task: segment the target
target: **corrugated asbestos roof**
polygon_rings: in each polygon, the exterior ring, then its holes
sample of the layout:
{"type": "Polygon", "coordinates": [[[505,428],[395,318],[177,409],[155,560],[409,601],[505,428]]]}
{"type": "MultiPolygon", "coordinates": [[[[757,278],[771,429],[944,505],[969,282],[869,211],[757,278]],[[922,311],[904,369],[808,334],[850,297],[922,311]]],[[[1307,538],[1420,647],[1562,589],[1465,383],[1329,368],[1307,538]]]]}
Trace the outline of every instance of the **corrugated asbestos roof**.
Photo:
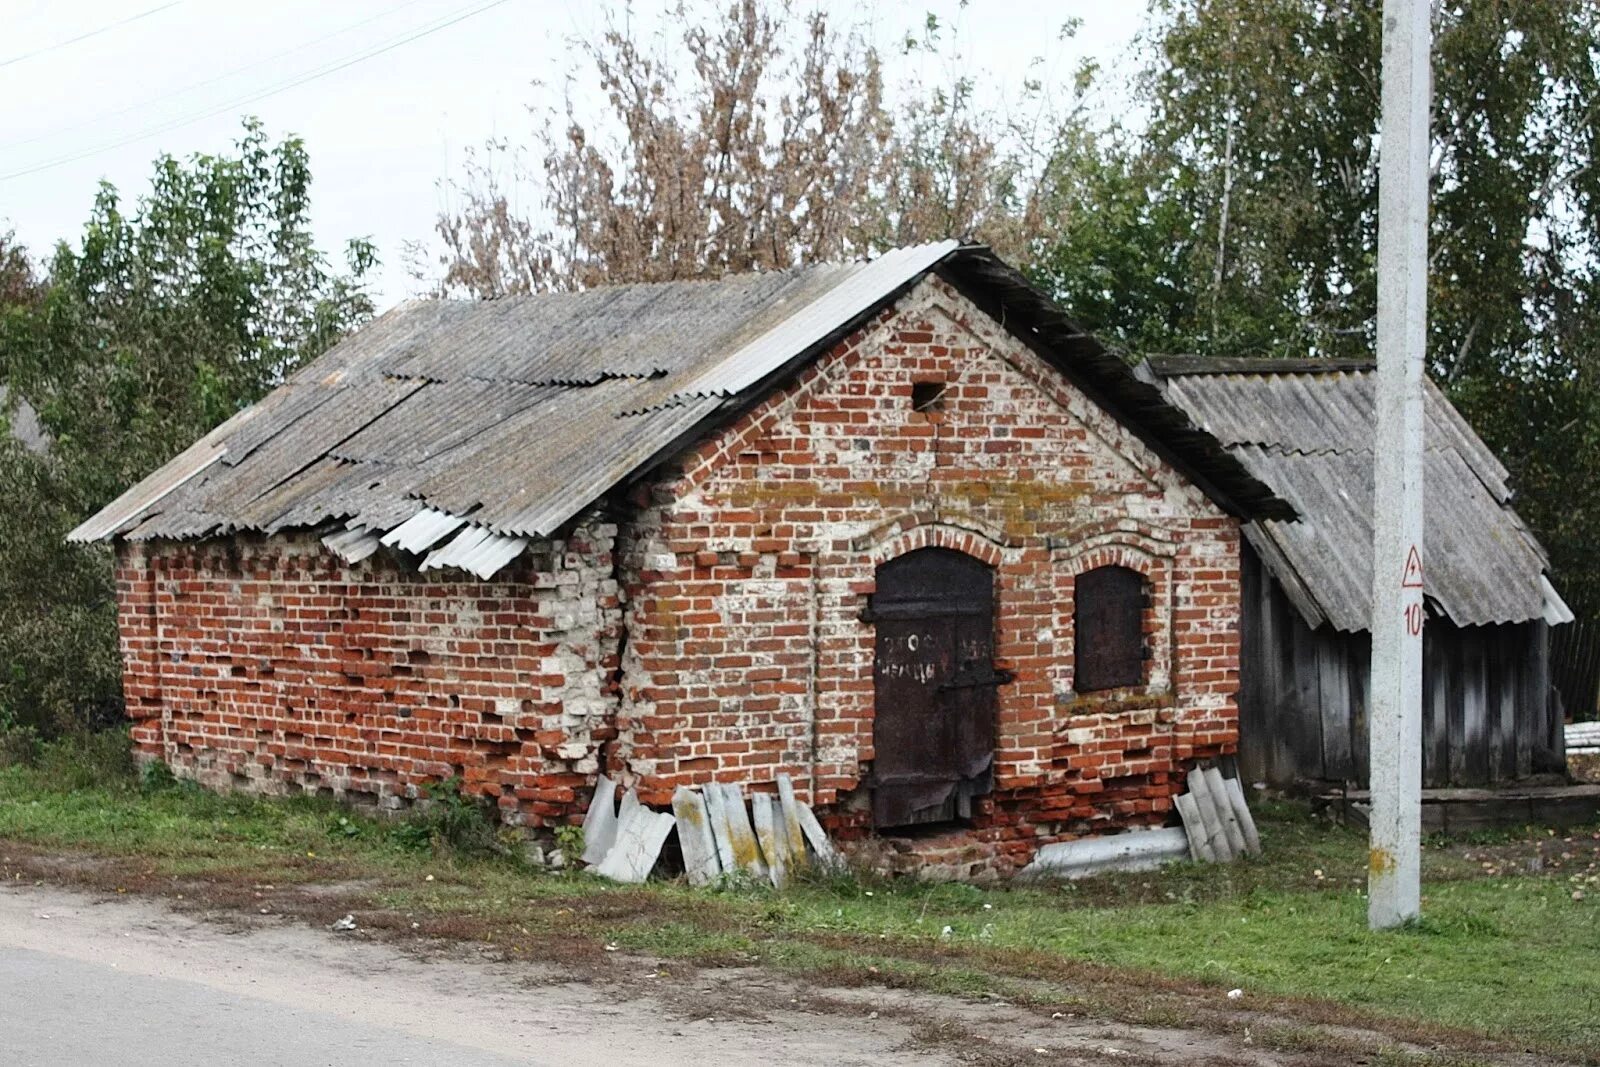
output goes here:
{"type": "MultiPolygon", "coordinates": [[[[1171,399],[1300,512],[1299,522],[1259,521],[1246,526],[1247,537],[1308,623],[1353,632],[1369,628],[1372,574],[1375,376],[1372,363],[1190,359],[1153,359],[1146,365],[1171,399]]],[[[1533,621],[1570,621],[1571,616],[1547,579],[1548,557],[1513,509],[1505,469],[1431,381],[1426,391],[1425,532],[1425,591],[1441,611],[1459,626],[1533,621]]]]}
{"type": "Polygon", "coordinates": [[[602,495],[745,409],[932,270],[964,290],[1139,434],[1180,465],[1234,514],[1293,517],[1289,507],[1118,358],[1102,349],[985,247],[946,242],[892,251],[868,263],[834,264],[713,281],[623,286],[477,302],[419,300],[399,306],[340,343],[257,404],[235,416],[71,533],[73,540],[195,538],[244,531],[331,527],[323,543],[352,562],[387,544],[422,556],[422,568],[456,567],[488,577],[520,553],[530,538],[552,535],[602,495]]]}

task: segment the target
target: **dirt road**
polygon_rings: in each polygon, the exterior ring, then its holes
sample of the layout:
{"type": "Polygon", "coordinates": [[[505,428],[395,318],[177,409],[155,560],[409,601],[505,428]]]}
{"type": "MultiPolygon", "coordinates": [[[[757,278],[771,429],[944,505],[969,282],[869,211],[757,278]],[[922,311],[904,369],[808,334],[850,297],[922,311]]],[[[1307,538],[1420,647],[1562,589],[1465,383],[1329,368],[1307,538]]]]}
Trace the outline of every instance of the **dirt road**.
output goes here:
{"type": "Polygon", "coordinates": [[[0,887],[0,1063],[20,1065],[119,1063],[550,1065],[600,1067],[749,1064],[848,1065],[974,1064],[995,1067],[1029,1064],[1324,1064],[1372,1061],[1351,1049],[1266,1048],[1252,1037],[1248,1018],[1231,1033],[1142,1027],[997,1003],[886,989],[820,988],[755,968],[702,970],[617,954],[604,974],[567,972],[539,964],[500,962],[458,945],[406,946],[269,917],[178,912],[152,898],[99,896],[61,888],[13,883],[0,887]]]}
{"type": "Polygon", "coordinates": [[[353,935],[275,924],[239,928],[194,921],[146,901],[122,899],[106,902],[62,890],[35,888],[0,892],[0,1040],[0,1062],[15,1064],[151,1063],[504,1064],[578,1065],[752,1063],[766,1060],[777,1043],[791,1063],[928,1063],[926,1055],[904,1050],[911,1035],[905,1024],[861,1019],[818,1025],[815,1017],[796,1010],[763,1019],[680,1018],[653,996],[619,1004],[600,986],[568,982],[528,966],[506,967],[467,958],[420,960],[353,935]]]}
{"type": "Polygon", "coordinates": [[[1183,1054],[1184,1062],[1271,1062],[1214,1037],[1045,1019],[1019,1009],[878,990],[803,991],[758,970],[661,973],[648,961],[618,958],[618,982],[579,980],[533,965],[496,963],[459,949],[424,959],[354,933],[341,934],[275,920],[214,922],[190,917],[143,898],[102,899],[61,888],[0,888],[0,1062],[21,1065],[104,1063],[528,1064],[606,1067],[778,1063],[799,1065],[1128,1062],[1183,1054]]]}

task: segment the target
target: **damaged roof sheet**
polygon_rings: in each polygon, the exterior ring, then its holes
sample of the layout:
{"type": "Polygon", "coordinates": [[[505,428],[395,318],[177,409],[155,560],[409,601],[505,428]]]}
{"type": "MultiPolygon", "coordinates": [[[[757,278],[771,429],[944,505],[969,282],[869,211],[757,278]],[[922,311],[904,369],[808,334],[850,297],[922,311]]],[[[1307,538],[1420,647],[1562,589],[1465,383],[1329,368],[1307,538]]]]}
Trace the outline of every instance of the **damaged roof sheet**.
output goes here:
{"type": "MultiPolygon", "coordinates": [[[[1299,512],[1300,522],[1258,521],[1245,526],[1246,536],[1302,615],[1313,626],[1327,623],[1348,633],[1367,629],[1371,606],[1376,375],[1370,362],[1204,360],[1174,357],[1150,360],[1147,368],[1165,384],[1166,394],[1299,512]]],[[[1512,507],[1506,470],[1431,381],[1426,387],[1425,536],[1425,592],[1448,618],[1462,626],[1570,619],[1570,613],[1546,578],[1548,557],[1512,507]]]]}
{"type": "Polygon", "coordinates": [[[405,303],[350,336],[78,528],[70,539],[188,539],[246,531],[323,528],[330,551],[364,558],[380,542],[420,556],[423,568],[456,567],[488,577],[520,553],[530,538],[554,535],[591,503],[700,433],[750,406],[798,366],[856,328],[932,269],[967,292],[985,291],[993,312],[1115,407],[1114,413],[1191,468],[1219,501],[1239,514],[1293,514],[1235,459],[1114,356],[1103,351],[985,248],[946,242],[891,251],[870,262],[826,265],[707,281],[630,285],[484,301],[423,300],[405,303]]]}

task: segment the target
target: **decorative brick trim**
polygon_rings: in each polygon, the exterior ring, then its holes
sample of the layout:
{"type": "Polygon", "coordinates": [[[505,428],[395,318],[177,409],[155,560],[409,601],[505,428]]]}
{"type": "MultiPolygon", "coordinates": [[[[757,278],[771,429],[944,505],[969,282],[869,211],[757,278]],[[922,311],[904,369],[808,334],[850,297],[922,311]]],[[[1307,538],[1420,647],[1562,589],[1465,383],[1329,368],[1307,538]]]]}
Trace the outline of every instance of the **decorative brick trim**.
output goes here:
{"type": "Polygon", "coordinates": [[[876,566],[912,551],[927,547],[939,547],[961,552],[978,559],[992,567],[998,567],[1006,560],[1008,547],[1004,532],[992,526],[986,528],[975,521],[959,522],[937,519],[908,513],[854,541],[851,546],[858,551],[865,551],[876,566]]]}
{"type": "Polygon", "coordinates": [[[1068,559],[1110,545],[1122,545],[1132,548],[1149,557],[1170,560],[1178,552],[1179,542],[1174,533],[1167,529],[1126,517],[1111,517],[1100,521],[1085,523],[1057,533],[1050,534],[1047,538],[1053,558],[1068,559]]]}
{"type": "MultiPolygon", "coordinates": [[[[945,281],[935,276],[927,279],[902,302],[916,299],[943,312],[970,334],[974,342],[1001,356],[1043,394],[1068,411],[1094,434],[1105,448],[1114,452],[1153,484],[1173,487],[1189,485],[1151,447],[1104,409],[1092,403],[1031,348],[1016,339],[1005,327],[988,315],[971,313],[972,304],[945,281]]],[[[1194,502],[1205,507],[1215,507],[1203,493],[1191,487],[1194,502]]]]}

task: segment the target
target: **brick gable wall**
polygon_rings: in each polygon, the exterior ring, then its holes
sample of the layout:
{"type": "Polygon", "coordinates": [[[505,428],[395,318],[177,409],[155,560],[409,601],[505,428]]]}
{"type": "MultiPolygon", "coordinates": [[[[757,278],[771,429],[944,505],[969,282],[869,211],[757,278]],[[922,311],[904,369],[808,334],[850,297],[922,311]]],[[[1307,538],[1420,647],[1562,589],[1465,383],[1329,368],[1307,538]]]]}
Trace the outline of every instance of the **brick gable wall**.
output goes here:
{"type": "Polygon", "coordinates": [[[1237,737],[1239,526],[1146,447],[946,284],[928,280],[769,399],[639,493],[637,514],[620,534],[629,639],[623,657],[624,702],[613,762],[634,777],[648,801],[664,802],[676,786],[718,779],[764,784],[787,771],[838,832],[861,833],[867,822],[863,785],[873,757],[873,628],[861,619],[879,563],[930,544],[969,553],[996,568],[997,662],[1015,675],[1000,691],[996,789],[974,820],[986,864],[1014,867],[1046,840],[1165,819],[1182,770],[1195,759],[1233,751],[1237,737]],[[1103,563],[1130,567],[1146,576],[1152,596],[1145,623],[1151,656],[1142,686],[1080,697],[1072,691],[1073,577],[1103,563]],[[914,411],[913,385],[931,381],[944,385],[942,410],[914,411]]]}

